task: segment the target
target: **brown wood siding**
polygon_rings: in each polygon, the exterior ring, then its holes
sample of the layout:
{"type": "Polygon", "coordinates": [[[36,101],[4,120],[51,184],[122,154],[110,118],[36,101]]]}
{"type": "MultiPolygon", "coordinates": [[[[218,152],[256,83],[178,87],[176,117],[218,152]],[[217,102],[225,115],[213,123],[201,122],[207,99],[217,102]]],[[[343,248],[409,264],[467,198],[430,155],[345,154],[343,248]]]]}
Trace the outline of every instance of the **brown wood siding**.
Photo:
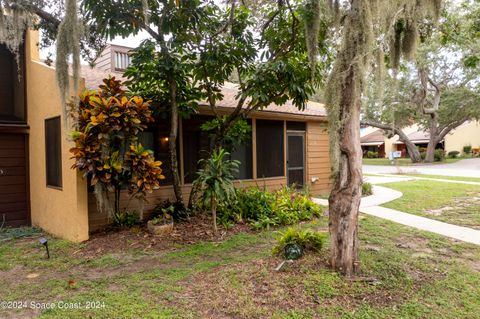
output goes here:
{"type": "MultiPolygon", "coordinates": [[[[159,189],[147,195],[147,201],[144,205],[144,220],[149,218],[154,207],[158,204],[168,199],[172,201],[174,200],[173,186],[164,186],[159,189]]],[[[98,210],[95,196],[93,193],[89,193],[88,200],[89,224],[89,231],[92,232],[103,228],[109,224],[108,216],[98,210]]],[[[256,186],[262,188],[264,187],[270,190],[276,190],[286,185],[286,177],[280,177],[278,178],[270,178],[254,180],[245,180],[236,182],[236,186],[242,188],[256,186]]],[[[139,211],[139,202],[135,199],[131,199],[126,191],[121,193],[121,208],[126,207],[131,210],[139,211]]],[[[191,190],[191,183],[182,187],[184,199],[187,201],[191,190]]]]}
{"type": "Polygon", "coordinates": [[[28,175],[26,161],[27,157],[26,146],[27,136],[24,134],[10,134],[0,133],[0,226],[5,218],[5,225],[15,227],[29,225],[28,188],[27,177],[28,175]]]}
{"type": "Polygon", "coordinates": [[[307,161],[306,160],[307,172],[307,180],[310,185],[310,188],[313,195],[316,195],[329,192],[331,187],[330,174],[331,170],[330,166],[329,151],[329,140],[326,122],[307,122],[307,139],[306,143],[307,147],[306,155],[307,161]],[[316,182],[312,183],[312,178],[319,178],[316,182]]]}
{"type": "MultiPolygon", "coordinates": [[[[312,194],[316,195],[328,192],[331,187],[330,177],[329,142],[326,122],[314,121],[308,121],[306,127],[306,184],[310,186],[312,194]],[[315,183],[310,183],[313,177],[319,178],[315,183]]],[[[253,163],[253,173],[254,179],[250,180],[237,181],[236,186],[243,187],[256,186],[273,190],[279,189],[287,184],[286,176],[261,179],[255,179],[256,175],[256,125],[253,124],[252,131],[253,153],[252,151],[253,163]]],[[[89,228],[90,232],[98,230],[105,227],[109,222],[107,216],[103,213],[99,212],[97,206],[94,194],[90,193],[88,201],[89,219],[89,228]]],[[[147,196],[147,201],[144,205],[144,218],[148,218],[153,208],[160,202],[168,199],[173,201],[174,195],[172,186],[162,186],[160,189],[155,191],[147,196]]],[[[121,199],[121,207],[127,207],[131,210],[138,210],[139,205],[138,201],[134,199],[130,200],[127,192],[122,192],[121,199]]],[[[184,199],[187,201],[192,186],[188,184],[182,187],[184,199]]],[[[180,162],[184,159],[180,158],[180,162]]]]}

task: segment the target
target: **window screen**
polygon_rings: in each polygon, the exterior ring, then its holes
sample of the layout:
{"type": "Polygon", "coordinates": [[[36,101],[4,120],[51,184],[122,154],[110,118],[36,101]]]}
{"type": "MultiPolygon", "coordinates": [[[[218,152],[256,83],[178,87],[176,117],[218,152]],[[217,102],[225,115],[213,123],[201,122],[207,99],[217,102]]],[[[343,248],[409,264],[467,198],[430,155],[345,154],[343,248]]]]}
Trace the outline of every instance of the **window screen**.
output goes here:
{"type": "Polygon", "coordinates": [[[60,116],[53,118],[45,120],[45,133],[46,155],[46,172],[47,186],[62,187],[62,171],[61,148],[61,129],[60,116]]]}
{"type": "Polygon", "coordinates": [[[284,122],[282,121],[256,120],[256,138],[257,160],[257,178],[267,177],[284,176],[284,122]]]}
{"type": "Polygon", "coordinates": [[[287,121],[287,131],[305,131],[306,129],[306,124],[305,122],[301,122],[287,121]]]}
{"type": "Polygon", "coordinates": [[[182,123],[183,137],[183,153],[184,175],[185,183],[191,183],[195,180],[197,172],[199,168],[198,161],[203,158],[207,158],[212,147],[211,141],[207,133],[203,132],[200,127],[204,123],[214,118],[210,116],[195,115],[188,119],[184,119],[182,123]]]}
{"type": "Polygon", "coordinates": [[[235,175],[235,179],[251,179],[253,174],[252,167],[252,145],[251,140],[243,145],[238,145],[235,149],[231,154],[231,159],[240,161],[239,170],[235,175]]]}
{"type": "MultiPolygon", "coordinates": [[[[171,185],[173,180],[173,176],[171,170],[171,164],[169,148],[169,144],[170,126],[168,120],[163,120],[156,123],[155,122],[155,126],[151,126],[146,130],[140,133],[139,134],[139,141],[144,147],[153,151],[155,159],[161,161],[162,163],[161,167],[162,171],[162,175],[166,178],[160,181],[160,185],[171,185]]],[[[177,138],[177,157],[179,157],[178,150],[179,152],[179,144],[177,138]]]]}

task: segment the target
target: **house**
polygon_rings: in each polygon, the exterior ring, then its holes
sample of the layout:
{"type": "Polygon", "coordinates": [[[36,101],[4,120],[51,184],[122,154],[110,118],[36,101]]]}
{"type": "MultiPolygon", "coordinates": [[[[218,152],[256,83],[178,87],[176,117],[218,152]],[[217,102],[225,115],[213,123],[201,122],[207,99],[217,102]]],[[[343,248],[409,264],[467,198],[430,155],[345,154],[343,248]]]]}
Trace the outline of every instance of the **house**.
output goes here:
{"type": "MultiPolygon", "coordinates": [[[[365,127],[361,133],[361,145],[364,152],[364,156],[370,151],[378,152],[378,157],[388,157],[389,153],[395,151],[400,151],[403,157],[407,157],[408,153],[405,144],[399,140],[398,134],[390,138],[384,135],[383,130],[371,127],[365,127]]],[[[474,121],[470,121],[461,125],[446,135],[442,141],[437,144],[436,148],[445,150],[446,153],[453,151],[458,151],[461,155],[464,146],[469,145],[475,148],[480,147],[480,122],[474,121]]],[[[424,131],[416,125],[412,125],[403,129],[409,140],[420,148],[426,148],[430,138],[428,131],[424,131]]]]}
{"type": "MultiPolygon", "coordinates": [[[[68,137],[71,129],[63,117],[54,69],[40,61],[37,45],[39,34],[35,31],[28,31],[24,45],[18,73],[15,58],[4,46],[0,47],[0,221],[9,226],[35,225],[56,236],[79,242],[89,239],[89,233],[106,225],[109,218],[98,211],[94,197],[80,173],[71,169],[73,163],[69,149],[73,146],[68,137]]],[[[310,102],[303,112],[288,103],[282,106],[272,105],[264,110],[252,113],[248,120],[252,128],[251,142],[237,149],[232,157],[242,161],[237,183],[239,187],[256,185],[273,190],[291,184],[308,186],[312,193],[323,193],[330,189],[330,169],[326,112],[321,104],[310,102]]],[[[208,139],[200,129],[200,125],[212,116],[208,107],[199,103],[199,113],[180,121],[179,145],[180,172],[184,197],[188,196],[199,159],[208,145],[208,139]]],[[[146,213],[161,200],[174,198],[168,170],[168,121],[158,121],[140,136],[144,144],[154,150],[157,158],[163,161],[166,177],[160,188],[149,195],[145,209],[146,213]]],[[[104,61],[104,69],[96,69],[86,72],[80,87],[96,88],[107,74],[123,70],[130,61],[121,55],[116,55],[115,46],[110,46],[110,56],[113,61],[104,61]]],[[[235,103],[235,88],[232,83],[224,87],[225,98],[220,104],[220,112],[227,114],[235,103]]],[[[130,202],[127,194],[122,194],[122,206],[130,202]]],[[[135,201],[129,208],[137,209],[135,201]]]]}

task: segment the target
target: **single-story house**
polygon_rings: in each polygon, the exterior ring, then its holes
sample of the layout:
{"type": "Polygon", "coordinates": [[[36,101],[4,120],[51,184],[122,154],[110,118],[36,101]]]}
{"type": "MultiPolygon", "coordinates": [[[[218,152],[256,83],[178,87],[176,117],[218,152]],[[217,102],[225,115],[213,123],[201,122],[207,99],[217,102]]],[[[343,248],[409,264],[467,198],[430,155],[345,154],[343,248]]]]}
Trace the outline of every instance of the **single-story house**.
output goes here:
{"type": "MultiPolygon", "coordinates": [[[[83,241],[89,239],[89,233],[108,224],[108,218],[98,211],[94,197],[80,173],[71,169],[73,162],[69,150],[73,145],[68,137],[71,130],[64,122],[54,69],[40,61],[37,45],[39,32],[29,31],[26,36],[18,67],[14,56],[4,46],[0,44],[0,225],[14,226],[35,225],[56,236],[75,241],[83,241]]],[[[251,113],[248,120],[252,128],[251,142],[237,149],[232,157],[242,162],[237,183],[239,187],[255,185],[273,190],[289,184],[305,185],[315,194],[327,192],[331,187],[327,123],[326,114],[322,104],[309,103],[303,112],[288,103],[282,106],[272,105],[264,110],[251,113]]],[[[200,125],[212,116],[208,107],[199,103],[199,112],[187,119],[182,119],[179,124],[179,145],[180,172],[184,197],[188,196],[198,160],[208,148],[208,139],[200,129],[200,125]]],[[[144,210],[148,213],[160,200],[173,199],[173,191],[168,172],[168,121],[158,121],[139,136],[144,144],[154,150],[156,157],[165,163],[166,178],[159,189],[150,194],[144,210]]],[[[114,70],[107,71],[100,69],[87,72],[81,82],[82,89],[96,87],[107,74],[124,69],[128,62],[121,54],[112,51],[114,70]]],[[[235,85],[227,85],[224,89],[225,98],[219,105],[224,113],[230,112],[235,102],[235,85]]],[[[122,204],[127,205],[127,194],[123,194],[122,204]]]]}
{"type": "MultiPolygon", "coordinates": [[[[407,157],[408,153],[405,144],[399,140],[398,134],[390,138],[383,134],[382,130],[372,127],[364,127],[361,132],[361,144],[365,155],[368,150],[379,152],[379,157],[388,157],[389,153],[395,151],[400,151],[403,157],[407,157]]],[[[463,154],[463,147],[469,145],[475,148],[480,148],[480,122],[476,121],[470,121],[461,125],[449,133],[444,138],[436,147],[438,149],[444,149],[446,153],[453,151],[457,151],[463,154]]],[[[412,125],[403,129],[408,138],[417,146],[426,148],[428,144],[430,136],[428,131],[424,131],[416,125],[412,125]]]]}
{"type": "Polygon", "coordinates": [[[366,157],[369,152],[373,152],[377,153],[379,158],[385,157],[385,137],[382,130],[374,130],[374,131],[361,137],[361,145],[363,156],[366,157]]]}

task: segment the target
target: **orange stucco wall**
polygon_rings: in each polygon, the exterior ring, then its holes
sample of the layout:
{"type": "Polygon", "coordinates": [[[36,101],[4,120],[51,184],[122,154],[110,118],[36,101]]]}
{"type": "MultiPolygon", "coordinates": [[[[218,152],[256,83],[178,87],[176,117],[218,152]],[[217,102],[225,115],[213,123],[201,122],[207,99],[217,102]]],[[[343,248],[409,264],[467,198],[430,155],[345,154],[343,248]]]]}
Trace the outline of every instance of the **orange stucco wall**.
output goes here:
{"type": "Polygon", "coordinates": [[[46,186],[45,135],[45,119],[61,115],[62,111],[55,75],[55,70],[39,61],[37,44],[38,40],[38,32],[31,31],[27,33],[26,44],[27,117],[30,128],[29,139],[29,156],[31,220],[33,225],[40,227],[55,236],[78,242],[88,240],[88,202],[86,182],[80,177],[76,171],[70,168],[73,162],[70,158],[69,150],[73,145],[68,139],[69,128],[65,123],[62,116],[61,146],[62,150],[62,189],[57,189],[46,186]]]}

